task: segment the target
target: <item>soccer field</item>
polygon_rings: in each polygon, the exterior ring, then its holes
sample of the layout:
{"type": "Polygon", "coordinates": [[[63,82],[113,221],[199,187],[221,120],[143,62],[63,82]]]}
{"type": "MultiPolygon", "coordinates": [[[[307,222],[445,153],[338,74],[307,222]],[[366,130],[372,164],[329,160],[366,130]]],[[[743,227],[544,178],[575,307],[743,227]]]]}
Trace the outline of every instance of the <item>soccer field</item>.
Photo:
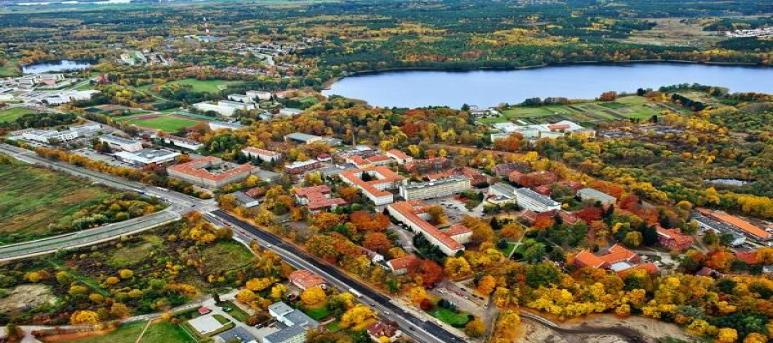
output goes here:
{"type": "Polygon", "coordinates": [[[136,115],[126,118],[127,122],[134,125],[159,130],[166,132],[173,133],[185,128],[191,127],[201,122],[199,121],[176,115],[136,115]]]}

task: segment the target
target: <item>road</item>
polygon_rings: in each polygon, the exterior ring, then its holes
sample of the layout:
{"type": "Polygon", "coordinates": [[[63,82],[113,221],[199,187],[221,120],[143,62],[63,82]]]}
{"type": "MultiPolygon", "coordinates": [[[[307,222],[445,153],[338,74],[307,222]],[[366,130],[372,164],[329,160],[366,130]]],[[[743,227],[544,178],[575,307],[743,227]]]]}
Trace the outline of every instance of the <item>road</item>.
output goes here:
{"type": "Polygon", "coordinates": [[[72,249],[91,245],[144,231],[177,221],[181,219],[181,215],[173,210],[167,209],[152,214],[102,226],[95,228],[49,237],[42,239],[14,244],[0,246],[0,262],[26,258],[53,253],[62,250],[72,249]]]}
{"type": "Polygon", "coordinates": [[[344,290],[353,289],[363,295],[358,299],[377,310],[385,317],[398,323],[403,332],[420,342],[427,343],[465,342],[465,340],[453,334],[431,320],[426,321],[410,312],[404,310],[401,305],[394,303],[391,299],[356,280],[334,266],[319,260],[291,244],[285,242],[274,234],[264,231],[221,210],[216,210],[204,216],[216,223],[226,224],[234,228],[235,237],[247,240],[257,240],[259,244],[274,251],[295,267],[310,270],[325,278],[333,285],[344,290]]]}

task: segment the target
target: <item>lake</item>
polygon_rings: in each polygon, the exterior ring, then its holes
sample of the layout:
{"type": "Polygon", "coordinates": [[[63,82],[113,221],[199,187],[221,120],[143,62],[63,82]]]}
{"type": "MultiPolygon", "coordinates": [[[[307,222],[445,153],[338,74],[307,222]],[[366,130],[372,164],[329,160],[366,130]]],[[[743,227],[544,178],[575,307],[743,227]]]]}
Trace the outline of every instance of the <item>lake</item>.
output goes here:
{"type": "Polygon", "coordinates": [[[398,71],[358,75],[344,78],[332,84],[330,89],[323,91],[325,95],[337,95],[363,100],[374,106],[391,107],[418,107],[442,105],[458,108],[465,104],[489,107],[503,102],[519,103],[528,98],[565,97],[572,99],[593,99],[605,91],[635,92],[637,88],[652,88],[683,83],[696,83],[730,88],[730,92],[754,92],[773,93],[773,68],[690,64],[643,63],[620,65],[568,65],[516,70],[487,70],[464,72],[434,71],[398,71]]]}
{"type": "Polygon", "coordinates": [[[89,68],[93,65],[86,61],[62,60],[57,61],[52,61],[34,64],[23,66],[22,70],[24,74],[35,74],[55,72],[76,71],[89,68]]]}

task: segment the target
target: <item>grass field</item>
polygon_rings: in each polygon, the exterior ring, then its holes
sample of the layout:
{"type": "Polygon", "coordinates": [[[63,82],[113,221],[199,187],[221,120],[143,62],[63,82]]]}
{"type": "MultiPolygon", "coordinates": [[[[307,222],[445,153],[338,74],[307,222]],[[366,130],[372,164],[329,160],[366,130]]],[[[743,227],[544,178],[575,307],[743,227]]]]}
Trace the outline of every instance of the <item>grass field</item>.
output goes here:
{"type": "Polygon", "coordinates": [[[446,323],[451,325],[455,327],[463,327],[470,319],[468,313],[462,312],[453,311],[449,309],[438,306],[434,310],[427,312],[432,316],[441,320],[446,323]]]}
{"type": "Polygon", "coordinates": [[[31,113],[35,113],[35,111],[26,108],[14,107],[16,108],[11,108],[0,110],[0,123],[5,122],[10,122],[15,120],[23,115],[31,113]]]}
{"type": "Polygon", "coordinates": [[[17,64],[13,62],[9,62],[4,64],[0,64],[0,77],[2,77],[17,76],[21,74],[17,64]]]}
{"type": "Polygon", "coordinates": [[[146,258],[157,248],[163,244],[163,239],[156,235],[148,234],[142,236],[143,241],[141,244],[129,246],[124,246],[118,249],[113,250],[107,258],[107,264],[115,268],[129,267],[130,266],[140,262],[146,258]]]}
{"type": "Polygon", "coordinates": [[[240,268],[252,262],[254,256],[246,247],[234,241],[219,241],[214,245],[208,248],[202,252],[205,268],[215,274],[234,269],[240,268]]]}
{"type": "Polygon", "coordinates": [[[101,186],[94,186],[85,181],[43,168],[35,167],[15,162],[0,162],[0,238],[0,242],[29,240],[55,234],[48,229],[49,224],[62,222],[69,216],[81,209],[92,205],[110,196],[111,190],[101,186]]]}
{"type": "Polygon", "coordinates": [[[133,115],[122,119],[133,125],[159,130],[166,132],[173,133],[183,129],[197,125],[200,121],[176,115],[133,115]]]}
{"type": "Polygon", "coordinates": [[[592,124],[605,121],[636,119],[645,120],[668,108],[663,104],[652,102],[641,96],[626,96],[610,102],[592,101],[566,105],[528,106],[515,106],[503,111],[502,116],[495,118],[489,118],[480,120],[485,123],[493,123],[510,121],[520,124],[534,124],[569,120],[581,123],[592,124]]]}
{"type": "Polygon", "coordinates": [[[230,316],[237,320],[242,322],[246,322],[249,319],[250,315],[235,304],[230,301],[226,301],[221,304],[222,306],[220,307],[229,307],[232,309],[228,312],[227,312],[230,316]]]}
{"type": "MultiPolygon", "coordinates": [[[[184,343],[196,341],[185,332],[180,326],[167,322],[159,322],[150,325],[139,342],[177,342],[184,343]]],[[[123,325],[117,329],[105,335],[72,340],[72,342],[83,343],[135,343],[147,322],[143,321],[141,322],[136,322],[123,325]]]]}
{"type": "Polygon", "coordinates": [[[303,312],[304,312],[310,317],[318,321],[322,320],[330,315],[330,313],[326,306],[320,306],[322,307],[314,308],[304,308],[303,312]]]}
{"type": "MultiPolygon", "coordinates": [[[[190,85],[193,91],[201,92],[216,93],[230,85],[233,85],[241,83],[240,81],[214,80],[183,79],[166,83],[166,85],[190,85]]],[[[138,87],[143,90],[150,90],[152,87],[152,85],[145,85],[147,86],[138,87]]]]}

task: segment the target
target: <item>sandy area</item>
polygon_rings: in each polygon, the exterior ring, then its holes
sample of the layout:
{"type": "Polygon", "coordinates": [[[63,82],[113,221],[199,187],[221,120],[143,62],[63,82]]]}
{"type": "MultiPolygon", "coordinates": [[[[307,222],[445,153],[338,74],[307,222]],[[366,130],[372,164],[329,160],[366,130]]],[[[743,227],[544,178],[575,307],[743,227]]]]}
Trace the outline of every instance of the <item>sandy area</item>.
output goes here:
{"type": "Polygon", "coordinates": [[[633,316],[623,319],[611,314],[597,314],[581,318],[571,320],[564,322],[562,326],[566,328],[571,328],[585,325],[589,326],[606,327],[626,327],[634,329],[645,335],[655,338],[671,337],[687,341],[691,341],[696,338],[690,336],[678,326],[674,324],[656,320],[651,318],[637,316],[633,316]]]}
{"type": "Polygon", "coordinates": [[[53,295],[48,287],[44,285],[29,285],[20,285],[11,290],[8,295],[0,300],[0,313],[6,313],[24,310],[34,308],[47,303],[50,304],[54,304],[57,298],[53,295]]]}

